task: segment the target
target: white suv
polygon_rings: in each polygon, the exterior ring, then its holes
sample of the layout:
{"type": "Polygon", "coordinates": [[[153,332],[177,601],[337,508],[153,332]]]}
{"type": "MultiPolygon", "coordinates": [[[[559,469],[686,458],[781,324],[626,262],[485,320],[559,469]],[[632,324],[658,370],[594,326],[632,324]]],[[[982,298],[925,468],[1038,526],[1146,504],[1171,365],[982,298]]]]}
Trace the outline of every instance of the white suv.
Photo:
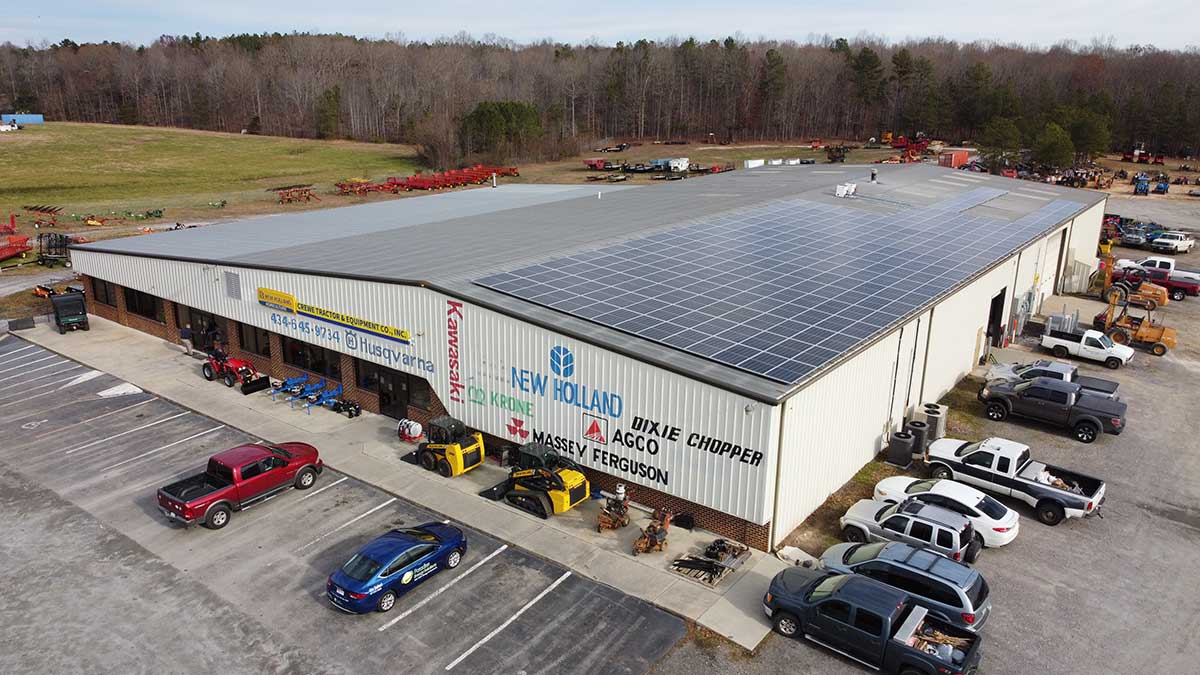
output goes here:
{"type": "Polygon", "coordinates": [[[1162,234],[1151,242],[1151,248],[1158,251],[1165,251],[1177,253],[1189,253],[1196,241],[1189,235],[1183,232],[1169,231],[1162,234]]]}

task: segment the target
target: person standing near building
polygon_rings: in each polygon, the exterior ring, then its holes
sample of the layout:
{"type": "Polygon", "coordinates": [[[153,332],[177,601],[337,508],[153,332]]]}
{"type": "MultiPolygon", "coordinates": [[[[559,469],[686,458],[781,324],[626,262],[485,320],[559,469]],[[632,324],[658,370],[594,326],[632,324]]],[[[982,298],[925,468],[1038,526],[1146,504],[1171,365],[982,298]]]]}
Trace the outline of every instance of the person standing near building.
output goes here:
{"type": "Polygon", "coordinates": [[[184,348],[186,355],[191,356],[193,351],[193,334],[190,323],[180,329],[180,340],[184,348]]]}

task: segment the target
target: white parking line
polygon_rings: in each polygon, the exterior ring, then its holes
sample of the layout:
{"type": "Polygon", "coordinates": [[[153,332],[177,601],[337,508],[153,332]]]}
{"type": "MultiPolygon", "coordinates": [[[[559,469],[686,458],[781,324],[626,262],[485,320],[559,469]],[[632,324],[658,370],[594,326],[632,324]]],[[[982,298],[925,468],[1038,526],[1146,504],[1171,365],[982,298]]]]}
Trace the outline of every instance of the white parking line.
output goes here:
{"type": "MultiPolygon", "coordinates": [[[[21,398],[30,392],[70,381],[78,377],[73,375],[66,378],[30,388],[22,391],[17,400],[11,403],[0,405],[0,407],[5,407],[22,403],[27,399],[21,398]]],[[[62,374],[81,367],[78,365],[53,373],[41,376],[25,382],[22,384],[62,374]]],[[[5,399],[12,397],[5,396],[5,399]]]]}
{"type": "Polygon", "coordinates": [[[508,545],[504,544],[484,558],[438,589],[430,595],[378,628],[377,630],[381,632],[389,628],[410,615],[417,610],[444,592],[452,586],[507,549],[508,545]]]}
{"type": "Polygon", "coordinates": [[[225,428],[223,424],[206,431],[204,431],[144,453],[103,468],[99,471],[102,473],[107,471],[138,460],[163,450],[168,449],[177,445],[225,428]]]}
{"type": "MultiPolygon", "coordinates": [[[[31,369],[27,371],[6,377],[0,378],[0,382],[7,381],[12,379],[21,377],[30,373],[56,367],[69,362],[64,360],[61,360],[54,363],[31,369]]],[[[18,385],[20,383],[14,383],[11,385],[6,385],[6,387],[10,387],[18,385]]],[[[38,361],[32,362],[30,364],[42,361],[47,359],[39,359],[38,361]]],[[[55,356],[47,357],[48,358],[55,358],[55,356]]]]}
{"type": "Polygon", "coordinates": [[[151,398],[132,405],[102,414],[92,418],[70,424],[64,427],[54,429],[35,436],[35,439],[39,439],[45,436],[57,434],[67,429],[84,424],[137,407],[158,400],[158,397],[151,397],[151,398]]]}
{"type": "MultiPolygon", "coordinates": [[[[13,390],[22,391],[20,388],[31,382],[53,376],[59,373],[66,372],[70,369],[83,367],[79,365],[75,365],[70,368],[41,375],[10,383],[5,386],[5,390],[13,390]]],[[[57,367],[71,362],[67,361],[60,361],[47,367],[57,367]]],[[[43,370],[40,368],[34,370],[43,370]]]]}
{"type": "Polygon", "coordinates": [[[109,437],[91,442],[81,446],[76,447],[66,451],[65,454],[69,455],[74,453],[138,431],[158,425],[186,415],[191,414],[191,411],[184,411],[173,416],[152,422],[114,435],[109,437]]]}
{"type": "Polygon", "coordinates": [[[342,478],[305,495],[296,501],[303,501],[339,484],[348,479],[348,477],[344,476],[342,478]]]}
{"type": "MultiPolygon", "coordinates": [[[[0,355],[0,357],[7,357],[17,353],[22,352],[26,350],[34,348],[34,345],[30,345],[25,347],[13,350],[0,355]]],[[[16,359],[4,359],[0,364],[7,363],[12,361],[19,360],[26,357],[20,357],[16,359]]]]}
{"type": "MultiPolygon", "coordinates": [[[[58,357],[58,355],[52,353],[32,361],[0,370],[0,373],[9,372],[22,369],[37,363],[58,357]]],[[[13,361],[20,360],[25,357],[22,357],[13,361]]],[[[4,378],[8,380],[12,378],[4,378]]],[[[32,354],[35,356],[38,354],[32,354]]]]}
{"type": "Polygon", "coordinates": [[[555,588],[568,578],[573,572],[567,571],[520,609],[507,620],[453,661],[444,670],[449,671],[489,641],[555,588]]]}
{"type": "MultiPolygon", "coordinates": [[[[31,400],[39,398],[43,396],[55,394],[59,392],[58,388],[53,390],[30,396],[25,396],[19,400],[4,404],[0,406],[2,408],[25,403],[31,400]]],[[[46,386],[51,386],[75,379],[75,377],[71,377],[66,379],[53,382],[47,385],[36,387],[28,391],[44,388],[46,386]]]]}
{"type": "Polygon", "coordinates": [[[364,518],[396,501],[398,499],[394,497],[356,517],[336,528],[321,535],[304,545],[292,551],[293,553],[297,553],[318,542],[328,536],[364,518]]]}

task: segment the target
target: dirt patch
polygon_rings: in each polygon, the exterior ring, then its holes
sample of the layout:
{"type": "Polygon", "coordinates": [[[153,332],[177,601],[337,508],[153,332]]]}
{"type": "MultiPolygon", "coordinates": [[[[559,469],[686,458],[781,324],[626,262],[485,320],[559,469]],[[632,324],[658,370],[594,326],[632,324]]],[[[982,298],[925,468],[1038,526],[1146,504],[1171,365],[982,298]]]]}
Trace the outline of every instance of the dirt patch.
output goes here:
{"type": "Polygon", "coordinates": [[[51,312],[51,306],[48,299],[36,296],[29,290],[25,290],[0,298],[0,318],[7,319],[14,319],[47,314],[51,312]]]}
{"type": "Polygon", "coordinates": [[[977,439],[983,435],[983,429],[986,419],[980,414],[981,406],[977,398],[978,392],[984,383],[983,379],[972,375],[967,375],[938,402],[949,407],[946,435],[954,438],[977,439]]]}

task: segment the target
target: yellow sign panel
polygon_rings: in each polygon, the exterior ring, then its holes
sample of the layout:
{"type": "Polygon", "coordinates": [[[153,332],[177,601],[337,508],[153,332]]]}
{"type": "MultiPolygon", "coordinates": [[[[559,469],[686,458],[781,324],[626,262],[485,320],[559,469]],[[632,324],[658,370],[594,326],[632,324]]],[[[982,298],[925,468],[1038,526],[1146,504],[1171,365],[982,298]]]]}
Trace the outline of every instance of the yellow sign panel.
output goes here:
{"type": "Polygon", "coordinates": [[[285,312],[306,316],[326,322],[408,344],[411,339],[411,333],[406,330],[359,318],[311,305],[297,302],[293,295],[271,289],[259,287],[257,291],[258,302],[265,306],[285,312]]]}
{"type": "Polygon", "coordinates": [[[260,287],[257,291],[257,299],[260,304],[287,312],[296,313],[296,301],[293,295],[270,289],[260,287]]]}

